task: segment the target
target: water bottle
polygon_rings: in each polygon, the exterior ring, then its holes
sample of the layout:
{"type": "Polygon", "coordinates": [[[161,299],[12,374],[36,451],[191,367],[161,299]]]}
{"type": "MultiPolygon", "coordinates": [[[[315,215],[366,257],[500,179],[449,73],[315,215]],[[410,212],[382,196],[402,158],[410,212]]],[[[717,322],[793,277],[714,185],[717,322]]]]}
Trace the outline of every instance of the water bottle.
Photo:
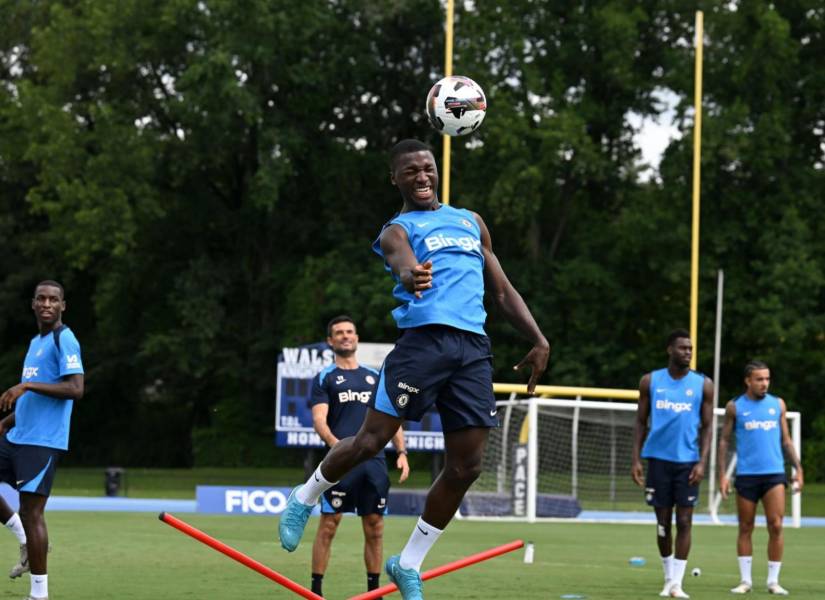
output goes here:
{"type": "Polygon", "coordinates": [[[525,546],[524,563],[528,564],[532,564],[534,559],[534,544],[528,541],[525,546]]]}

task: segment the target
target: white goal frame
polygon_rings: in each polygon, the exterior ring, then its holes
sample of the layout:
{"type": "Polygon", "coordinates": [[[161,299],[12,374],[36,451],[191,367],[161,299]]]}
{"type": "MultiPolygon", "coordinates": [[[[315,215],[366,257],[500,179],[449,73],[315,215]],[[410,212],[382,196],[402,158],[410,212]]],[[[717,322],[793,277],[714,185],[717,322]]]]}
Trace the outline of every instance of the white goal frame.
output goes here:
{"type": "MultiPolygon", "coordinates": [[[[532,397],[518,399],[513,392],[510,399],[497,401],[496,405],[502,416],[503,439],[508,440],[507,432],[511,428],[510,415],[514,407],[527,408],[527,451],[526,512],[525,516],[500,515],[496,516],[461,515],[459,510],[456,515],[458,519],[478,520],[518,521],[527,523],[571,521],[567,518],[537,516],[538,481],[539,477],[539,407],[563,408],[572,409],[570,452],[571,456],[570,488],[573,498],[577,496],[579,454],[578,445],[579,416],[582,409],[630,412],[635,412],[638,405],[634,402],[615,402],[584,400],[580,397],[569,399],[532,397]]],[[[705,480],[709,484],[708,497],[708,512],[713,523],[722,523],[717,512],[722,498],[716,487],[717,472],[716,453],[712,453],[705,480]]],[[[788,411],[786,415],[797,456],[801,457],[801,412],[788,411]]],[[[793,527],[801,527],[801,493],[794,493],[791,498],[791,522],[793,527]]],[[[501,476],[507,471],[507,461],[511,460],[508,452],[501,452],[501,464],[496,466],[499,476],[498,491],[502,491],[502,486],[507,487],[512,482],[502,480],[501,476]]],[[[724,416],[724,408],[716,408],[714,412],[714,432],[717,419],[724,416]]],[[[729,462],[728,475],[732,474],[736,464],[735,453],[729,462]]],[[[645,509],[640,493],[639,510],[645,509]]],[[[630,478],[630,472],[616,475],[630,478]]]]}

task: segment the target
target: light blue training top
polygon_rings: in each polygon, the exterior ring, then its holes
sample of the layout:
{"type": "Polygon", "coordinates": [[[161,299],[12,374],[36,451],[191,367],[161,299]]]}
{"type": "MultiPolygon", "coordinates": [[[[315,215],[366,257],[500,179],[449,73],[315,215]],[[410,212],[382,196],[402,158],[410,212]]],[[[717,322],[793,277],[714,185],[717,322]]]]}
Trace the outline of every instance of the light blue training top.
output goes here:
{"type": "MultiPolygon", "coordinates": [[[[432,289],[425,290],[420,298],[406,291],[397,276],[392,274],[397,283],[392,293],[400,303],[392,312],[399,328],[410,328],[433,324],[447,325],[463,330],[485,335],[486,312],[483,305],[484,289],[484,259],[481,247],[481,230],[473,214],[469,210],[443,205],[438,210],[414,211],[396,214],[384,227],[394,224],[404,227],[413,251],[420,265],[430,259],[433,264],[432,289]]],[[[379,236],[372,248],[384,259],[379,236]]],[[[386,270],[392,271],[385,261],[386,270]]]]}
{"type": "Polygon", "coordinates": [[[735,400],[736,416],[736,440],[737,460],[736,471],[737,475],[760,475],[785,473],[784,457],[782,449],[781,410],[779,399],[775,396],[768,394],[760,400],[752,400],[745,393],[735,400]]]}
{"type": "MultiPolygon", "coordinates": [[[[27,390],[17,401],[15,408],[15,425],[7,435],[7,439],[16,444],[36,445],[64,450],[68,449],[70,422],[74,400],[55,398],[27,390]]],[[[69,327],[64,326],[59,330],[36,336],[32,339],[24,361],[21,382],[57,383],[68,375],[84,373],[79,342],[69,327]]]]}
{"type": "Polygon", "coordinates": [[[704,375],[690,370],[687,375],[679,379],[673,379],[666,368],[651,372],[650,383],[650,428],[642,452],[643,457],[682,463],[693,463],[699,460],[698,430],[701,419],[701,408],[703,397],[704,375]]]}

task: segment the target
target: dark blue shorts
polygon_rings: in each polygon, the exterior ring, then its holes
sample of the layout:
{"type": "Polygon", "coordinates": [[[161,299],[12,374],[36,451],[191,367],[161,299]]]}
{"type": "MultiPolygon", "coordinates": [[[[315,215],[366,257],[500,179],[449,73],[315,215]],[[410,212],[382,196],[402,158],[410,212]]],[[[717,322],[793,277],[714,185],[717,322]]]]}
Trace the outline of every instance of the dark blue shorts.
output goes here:
{"type": "Polygon", "coordinates": [[[369,514],[385,514],[390,484],[385,460],[378,458],[374,458],[359,465],[352,470],[333,487],[324,492],[321,502],[321,513],[328,514],[354,512],[361,516],[369,514]]]}
{"type": "Polygon", "coordinates": [[[777,474],[753,475],[737,475],[734,483],[737,494],[756,504],[769,490],[778,485],[787,486],[787,478],[785,473],[777,474]]]}
{"type": "Polygon", "coordinates": [[[13,444],[3,434],[0,438],[0,480],[21,492],[26,492],[49,497],[55,474],[58,460],[64,451],[42,446],[13,444]]]}
{"type": "Polygon", "coordinates": [[[688,483],[690,473],[695,463],[678,463],[649,457],[645,487],[645,498],[648,505],[661,508],[677,506],[682,507],[693,507],[697,505],[699,496],[699,485],[692,485],[688,483]]]}
{"type": "Polygon", "coordinates": [[[405,420],[419,421],[428,409],[435,403],[439,411],[444,433],[468,427],[497,427],[498,423],[492,385],[492,357],[490,339],[486,336],[441,325],[429,325],[403,330],[395,347],[386,358],[381,370],[379,383],[371,404],[377,410],[405,420]]]}

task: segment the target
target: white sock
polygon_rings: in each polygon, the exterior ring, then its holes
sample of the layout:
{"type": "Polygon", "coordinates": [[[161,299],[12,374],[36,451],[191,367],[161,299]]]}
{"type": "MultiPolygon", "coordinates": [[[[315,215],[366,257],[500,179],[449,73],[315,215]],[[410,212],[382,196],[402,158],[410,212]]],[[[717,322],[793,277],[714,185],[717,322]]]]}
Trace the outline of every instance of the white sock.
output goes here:
{"type": "Polygon", "coordinates": [[[662,565],[663,566],[664,578],[666,582],[671,580],[673,578],[671,577],[673,556],[672,554],[665,557],[661,557],[662,565]]]}
{"type": "Polygon", "coordinates": [[[322,493],[339,482],[330,482],[324,478],[321,472],[321,465],[319,465],[304,485],[296,493],[296,499],[300,502],[306,505],[310,505],[314,506],[318,501],[322,493]]]}
{"type": "Polygon", "coordinates": [[[752,586],[752,556],[738,556],[738,560],[740,573],[740,581],[752,586]]]}
{"type": "Polygon", "coordinates": [[[17,538],[20,544],[25,544],[27,540],[25,532],[20,518],[18,513],[14,513],[10,519],[5,523],[5,527],[9,529],[17,538]]]}
{"type": "Polygon", "coordinates": [[[768,569],[767,584],[769,585],[774,583],[778,583],[781,566],[781,561],[768,561],[768,569]]]}
{"type": "Polygon", "coordinates": [[[39,575],[31,574],[30,581],[31,579],[30,596],[33,598],[46,598],[48,595],[48,576],[45,574],[39,575]]]}
{"type": "Polygon", "coordinates": [[[436,528],[428,524],[420,518],[400,556],[399,564],[402,568],[407,569],[412,568],[419,572],[426,555],[443,531],[436,528]]]}
{"type": "Polygon", "coordinates": [[[682,560],[673,558],[672,562],[671,573],[671,580],[677,584],[680,588],[682,585],[683,579],[687,564],[687,560],[682,560]]]}

